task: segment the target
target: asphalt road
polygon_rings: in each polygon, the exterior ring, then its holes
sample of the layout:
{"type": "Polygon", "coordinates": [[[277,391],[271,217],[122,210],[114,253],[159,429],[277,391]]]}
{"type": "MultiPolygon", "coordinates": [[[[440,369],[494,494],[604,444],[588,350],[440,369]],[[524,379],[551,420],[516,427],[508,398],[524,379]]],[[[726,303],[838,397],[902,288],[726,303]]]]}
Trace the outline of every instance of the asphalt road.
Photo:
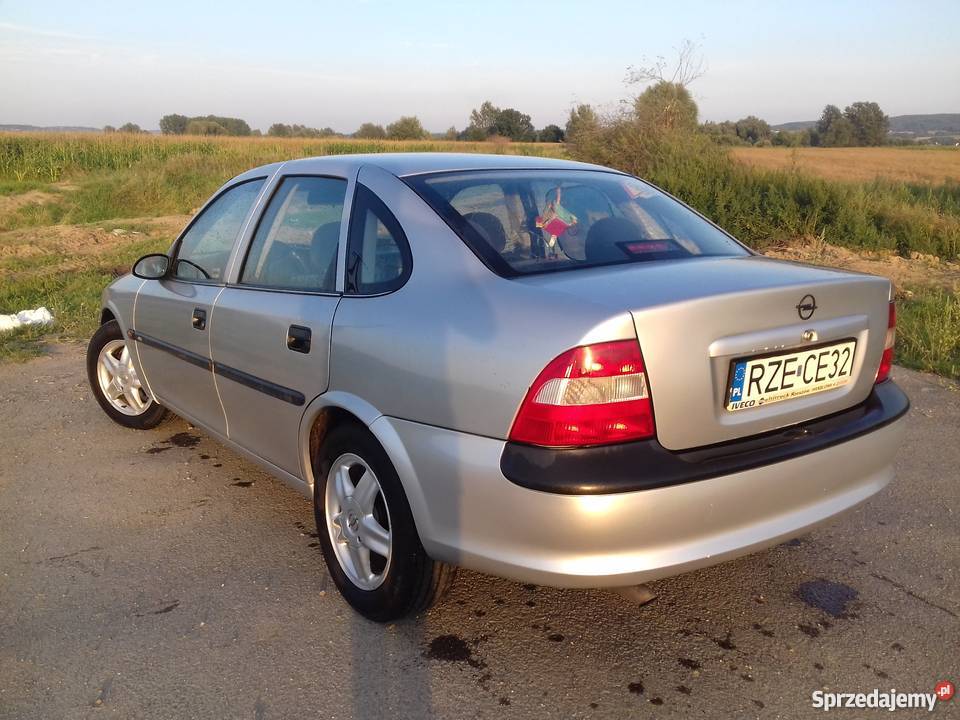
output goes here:
{"type": "MultiPolygon", "coordinates": [[[[66,346],[25,365],[0,365],[0,718],[169,718],[564,717],[814,717],[812,691],[931,690],[938,679],[960,680],[960,394],[936,378],[896,368],[895,376],[912,398],[907,443],[898,457],[899,479],[865,505],[803,538],[734,562],[653,584],[658,599],[643,607],[608,591],[565,591],[524,585],[462,571],[447,601],[423,616],[385,627],[362,620],[343,602],[327,576],[315,538],[311,507],[302,497],[178,419],[149,432],[124,431],[105,417],[88,394],[79,347],[66,346]]],[[[886,717],[885,710],[834,710],[842,717],[886,717]]],[[[960,716],[960,697],[935,708],[940,716],[960,716]]]]}

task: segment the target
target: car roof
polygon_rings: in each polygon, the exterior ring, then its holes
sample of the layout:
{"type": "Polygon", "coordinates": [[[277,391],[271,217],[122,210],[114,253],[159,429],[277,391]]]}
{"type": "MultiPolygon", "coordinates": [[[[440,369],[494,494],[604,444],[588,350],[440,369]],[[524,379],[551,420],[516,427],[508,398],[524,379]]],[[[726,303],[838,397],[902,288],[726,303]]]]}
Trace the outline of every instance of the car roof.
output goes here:
{"type": "Polygon", "coordinates": [[[333,172],[342,173],[355,171],[364,166],[375,166],[398,177],[438,172],[508,169],[590,170],[612,172],[619,172],[602,166],[561,159],[519,155],[422,152],[409,153],[349,154],[303,158],[263,166],[249,170],[238,177],[250,177],[272,171],[281,165],[286,173],[312,173],[333,172]]]}

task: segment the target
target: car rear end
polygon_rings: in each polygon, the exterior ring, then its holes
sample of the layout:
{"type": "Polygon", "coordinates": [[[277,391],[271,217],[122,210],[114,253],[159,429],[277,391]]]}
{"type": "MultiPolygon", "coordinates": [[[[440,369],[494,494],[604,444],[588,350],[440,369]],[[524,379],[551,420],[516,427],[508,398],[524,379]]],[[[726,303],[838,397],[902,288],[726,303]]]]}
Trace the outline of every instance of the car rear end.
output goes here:
{"type": "MultiPolygon", "coordinates": [[[[518,287],[539,289],[546,309],[558,298],[609,308],[610,317],[629,312],[636,337],[605,337],[593,331],[588,342],[541,360],[543,370],[529,380],[504,437],[489,437],[383,418],[405,449],[401,472],[421,486],[427,507],[420,531],[427,551],[439,559],[528,581],[574,587],[627,585],[675,574],[757,550],[795,536],[870,497],[890,481],[909,400],[889,378],[895,321],[889,282],[882,278],[775,261],[753,255],[685,208],[679,221],[662,214],[678,203],[630,180],[586,177],[557,179],[533,208],[515,176],[502,192],[518,191],[516,203],[538,213],[535,226],[554,237],[580,222],[584,233],[550,261],[550,236],[527,256],[517,251],[516,232],[491,244],[506,262],[500,266],[480,246],[477,257],[518,287]],[[642,229],[635,235],[613,222],[600,234],[592,231],[606,218],[628,218],[642,229]],[[566,193],[582,202],[579,211],[543,207],[566,193]],[[596,187],[609,198],[608,216],[582,186],[596,187]],[[656,199],[634,215],[628,203],[656,199]]],[[[455,203],[463,189],[429,188],[421,181],[415,188],[468,244],[485,242],[490,235],[471,230],[455,203]]],[[[474,205],[489,189],[468,196],[474,205]]],[[[564,323],[546,312],[544,322],[564,323]]]]}

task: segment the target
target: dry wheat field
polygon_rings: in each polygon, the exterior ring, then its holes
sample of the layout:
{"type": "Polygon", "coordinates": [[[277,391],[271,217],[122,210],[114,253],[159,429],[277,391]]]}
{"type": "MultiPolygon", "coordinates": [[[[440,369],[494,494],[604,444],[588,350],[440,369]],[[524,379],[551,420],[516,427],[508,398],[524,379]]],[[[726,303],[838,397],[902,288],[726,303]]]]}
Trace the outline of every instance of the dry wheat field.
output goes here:
{"type": "Polygon", "coordinates": [[[798,148],[772,147],[734,147],[732,153],[737,160],[750,166],[763,169],[800,170],[831,180],[867,182],[880,178],[903,182],[941,184],[948,181],[960,182],[960,147],[873,147],[825,148],[806,147],[798,148]]]}

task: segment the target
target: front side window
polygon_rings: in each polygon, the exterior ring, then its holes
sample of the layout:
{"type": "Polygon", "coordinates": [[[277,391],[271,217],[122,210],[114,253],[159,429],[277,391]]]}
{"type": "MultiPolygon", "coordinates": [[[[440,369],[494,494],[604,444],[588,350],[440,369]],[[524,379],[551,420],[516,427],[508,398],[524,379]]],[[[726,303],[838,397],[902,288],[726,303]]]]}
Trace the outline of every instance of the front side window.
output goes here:
{"type": "Polygon", "coordinates": [[[191,225],[180,241],[173,267],[173,276],[183,280],[220,282],[224,279],[227,263],[244,220],[259,194],[264,182],[263,177],[235,185],[218,196],[191,225]]]}
{"type": "Polygon", "coordinates": [[[409,276],[412,268],[412,258],[407,241],[399,222],[376,195],[363,185],[358,184],[351,216],[350,235],[347,268],[347,291],[352,294],[369,295],[385,293],[400,288],[409,276]]]}
{"type": "Polygon", "coordinates": [[[611,172],[573,170],[545,171],[508,170],[440,173],[407,178],[407,182],[444,218],[488,265],[501,274],[512,275],[611,264],[694,257],[747,255],[747,251],[723,232],[669,196],[636,178],[611,172]]]}
{"type": "Polygon", "coordinates": [[[283,179],[266,210],[254,236],[240,278],[240,283],[267,287],[320,292],[334,292],[336,288],[336,271],[340,231],[347,184],[346,180],[336,178],[301,176],[291,176],[283,179]]]}

